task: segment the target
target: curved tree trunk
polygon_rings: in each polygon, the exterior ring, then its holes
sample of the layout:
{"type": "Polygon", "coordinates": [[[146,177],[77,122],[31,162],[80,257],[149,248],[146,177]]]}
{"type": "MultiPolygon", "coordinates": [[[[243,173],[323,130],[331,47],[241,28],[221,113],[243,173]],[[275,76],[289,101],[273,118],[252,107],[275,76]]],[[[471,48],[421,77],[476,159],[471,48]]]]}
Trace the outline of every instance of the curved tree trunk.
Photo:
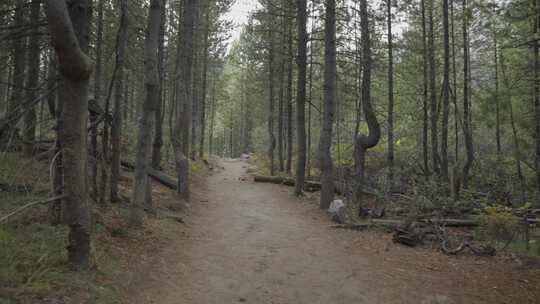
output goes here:
{"type": "Polygon", "coordinates": [[[367,4],[367,0],[360,0],[361,36],[362,54],[363,64],[363,76],[361,86],[361,100],[363,107],[363,111],[369,130],[369,135],[358,134],[355,143],[355,162],[357,170],[357,185],[355,188],[355,198],[358,204],[361,198],[365,175],[365,155],[367,150],[376,146],[380,139],[381,133],[381,129],[371,103],[371,67],[372,63],[371,44],[369,21],[369,16],[367,4]]]}
{"type": "Polygon", "coordinates": [[[72,0],[69,13],[65,0],[48,0],[46,8],[49,30],[52,42],[58,56],[59,69],[62,77],[63,85],[59,92],[59,99],[63,103],[59,136],[59,140],[63,149],[62,154],[64,184],[63,191],[66,196],[63,207],[64,222],[68,225],[70,230],[69,234],[68,257],[70,262],[75,269],[87,268],[89,263],[90,245],[90,210],[87,199],[87,171],[87,144],[88,92],[89,82],[92,71],[92,63],[86,54],[88,46],[89,23],[88,25],[90,1],[86,0],[72,0]]]}

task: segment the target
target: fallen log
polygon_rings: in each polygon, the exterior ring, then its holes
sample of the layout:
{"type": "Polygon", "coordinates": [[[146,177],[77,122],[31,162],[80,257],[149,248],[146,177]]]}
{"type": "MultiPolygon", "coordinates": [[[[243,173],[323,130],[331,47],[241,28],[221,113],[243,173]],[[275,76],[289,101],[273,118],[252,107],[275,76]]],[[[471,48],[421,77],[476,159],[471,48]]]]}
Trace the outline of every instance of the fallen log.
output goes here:
{"type": "MultiPolygon", "coordinates": [[[[277,176],[265,176],[255,175],[254,178],[254,182],[267,183],[280,184],[290,186],[295,186],[296,181],[293,178],[277,176]]],[[[305,183],[304,190],[310,192],[315,192],[320,190],[321,188],[321,184],[320,182],[312,181],[305,181],[305,183]]]]}
{"type": "Polygon", "coordinates": [[[173,190],[177,190],[177,186],[178,184],[177,180],[171,177],[160,171],[150,168],[147,171],[148,175],[161,184],[173,190]]]}
{"type": "MultiPolygon", "coordinates": [[[[147,171],[148,176],[149,176],[156,181],[165,186],[173,190],[177,190],[177,184],[178,184],[177,180],[169,176],[163,172],[161,171],[156,170],[152,168],[148,168],[147,171]]],[[[122,167],[131,171],[135,170],[135,165],[129,161],[123,160],[121,162],[122,167]]]]}
{"type": "MultiPolygon", "coordinates": [[[[295,179],[289,177],[273,176],[268,176],[254,175],[254,181],[262,183],[271,183],[284,185],[289,186],[295,186],[295,179]]],[[[321,183],[317,181],[311,180],[307,180],[305,183],[305,191],[310,192],[316,192],[321,190],[321,183]]],[[[336,194],[341,195],[346,195],[344,187],[340,183],[336,182],[334,187],[336,194]]],[[[376,195],[376,191],[367,187],[363,187],[362,192],[368,195],[376,195]]]]}

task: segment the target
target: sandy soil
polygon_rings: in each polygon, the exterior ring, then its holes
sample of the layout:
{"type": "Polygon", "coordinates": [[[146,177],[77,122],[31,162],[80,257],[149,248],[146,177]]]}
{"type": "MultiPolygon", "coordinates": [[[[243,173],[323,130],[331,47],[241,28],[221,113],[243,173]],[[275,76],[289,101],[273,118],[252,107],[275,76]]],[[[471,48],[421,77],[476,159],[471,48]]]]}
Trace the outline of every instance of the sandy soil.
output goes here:
{"type": "Polygon", "coordinates": [[[256,184],[246,177],[247,164],[239,161],[222,162],[224,169],[209,177],[203,196],[192,202],[185,224],[179,224],[177,237],[163,248],[153,252],[138,272],[127,282],[126,303],[193,304],[216,303],[296,304],[383,303],[540,303],[540,269],[537,261],[509,257],[479,258],[470,256],[448,257],[428,248],[408,248],[393,244],[388,234],[375,232],[363,232],[333,229],[327,215],[318,209],[312,199],[298,200],[291,195],[292,188],[269,184],[256,184]]]}

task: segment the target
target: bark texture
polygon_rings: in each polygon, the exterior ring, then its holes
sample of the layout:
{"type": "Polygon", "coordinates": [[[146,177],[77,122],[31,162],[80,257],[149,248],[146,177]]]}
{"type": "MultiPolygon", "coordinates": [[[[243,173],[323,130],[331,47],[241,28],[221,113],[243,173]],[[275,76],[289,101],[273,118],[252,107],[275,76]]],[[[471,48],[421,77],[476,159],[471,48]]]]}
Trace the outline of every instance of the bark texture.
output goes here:
{"type": "Polygon", "coordinates": [[[132,225],[142,225],[144,220],[144,210],[151,207],[151,187],[149,187],[148,170],[150,167],[152,140],[152,132],[156,107],[159,103],[160,97],[158,65],[159,32],[163,13],[163,5],[162,0],[152,0],[150,4],[147,25],[144,58],[145,82],[145,99],[142,106],[142,111],[139,125],[135,169],[135,176],[131,207],[129,220],[132,225]]]}
{"type": "Polygon", "coordinates": [[[63,202],[63,219],[70,229],[69,235],[68,256],[70,262],[75,269],[83,269],[88,267],[90,248],[90,210],[87,199],[86,173],[87,159],[87,100],[89,81],[92,71],[92,63],[85,53],[87,49],[89,29],[88,23],[90,2],[86,0],[72,0],[69,12],[64,0],[51,0],[47,2],[46,10],[50,36],[58,57],[59,70],[62,77],[63,85],[59,93],[59,98],[63,104],[62,109],[60,130],[59,134],[62,151],[64,185],[63,190],[66,197],[63,202]]]}
{"type": "Polygon", "coordinates": [[[307,44],[308,40],[307,25],[307,0],[297,0],[297,12],[298,42],[297,67],[298,70],[296,107],[297,123],[297,155],[296,172],[295,195],[301,195],[304,186],[305,178],[306,156],[306,138],[305,115],[306,88],[307,60],[307,44]]]}
{"type": "Polygon", "coordinates": [[[323,124],[320,138],[319,155],[321,174],[321,184],[320,209],[328,209],[334,198],[334,185],[333,162],[331,153],[333,126],[335,113],[336,95],[336,85],[337,81],[336,76],[336,4],[335,0],[326,0],[325,33],[325,54],[324,77],[323,124]]]}

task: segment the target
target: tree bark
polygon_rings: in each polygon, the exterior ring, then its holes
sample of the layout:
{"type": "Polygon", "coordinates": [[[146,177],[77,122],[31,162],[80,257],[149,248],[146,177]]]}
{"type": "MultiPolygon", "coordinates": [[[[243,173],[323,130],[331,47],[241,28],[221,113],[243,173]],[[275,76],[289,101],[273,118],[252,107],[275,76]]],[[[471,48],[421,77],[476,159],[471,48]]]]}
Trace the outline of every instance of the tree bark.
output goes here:
{"type": "MultiPolygon", "coordinates": [[[[94,78],[94,99],[97,105],[102,106],[101,81],[102,83],[102,66],[103,44],[103,30],[104,8],[104,0],[99,0],[97,8],[97,27],[96,48],[96,52],[95,56],[96,60],[94,78]]],[[[100,193],[98,186],[98,171],[99,163],[102,163],[102,173],[101,182],[106,184],[107,178],[107,172],[105,164],[104,165],[103,155],[100,156],[98,152],[98,126],[95,126],[91,131],[91,151],[93,159],[91,163],[91,177],[92,198],[95,202],[99,202],[100,205],[105,205],[106,200],[104,197],[100,197],[100,193]]],[[[91,122],[92,124],[96,123],[95,118],[91,117],[91,122]]],[[[107,109],[105,109],[103,115],[107,115],[107,109]]]]}
{"type": "Polygon", "coordinates": [[[361,29],[361,38],[363,66],[363,74],[361,88],[362,92],[361,99],[363,108],[363,112],[368,126],[369,135],[358,134],[355,141],[355,162],[357,170],[356,174],[357,184],[355,188],[355,200],[360,203],[365,176],[365,155],[367,150],[376,146],[380,139],[381,133],[381,129],[371,103],[371,75],[372,61],[371,44],[369,19],[367,0],[360,0],[360,7],[361,29]]]}
{"type": "Polygon", "coordinates": [[[463,184],[465,189],[468,189],[469,185],[469,173],[474,160],[474,150],[472,138],[472,133],[470,113],[469,90],[469,58],[468,37],[468,33],[467,6],[467,0],[463,0],[462,3],[464,13],[463,18],[463,41],[464,63],[463,69],[464,81],[463,95],[464,99],[464,123],[463,125],[467,158],[466,162],[463,169],[463,184]]]}
{"type": "Polygon", "coordinates": [[[160,19],[160,24],[158,46],[158,62],[159,84],[159,100],[155,106],[155,124],[154,139],[152,149],[151,167],[159,171],[161,167],[161,151],[163,144],[163,126],[164,114],[165,98],[164,94],[165,84],[165,70],[164,66],[165,62],[165,45],[166,19],[166,0],[163,0],[163,4],[162,15],[160,19]]]}
{"type": "MultiPolygon", "coordinates": [[[[286,170],[287,174],[292,175],[293,144],[293,79],[293,62],[294,58],[293,53],[293,21],[289,20],[288,24],[287,55],[287,92],[286,94],[287,106],[287,153],[286,170]]],[[[292,5],[288,6],[292,8],[292,5]]]]}
{"type": "Polygon", "coordinates": [[[440,157],[438,151],[438,119],[439,111],[437,103],[436,68],[435,57],[435,43],[434,22],[435,24],[434,15],[433,0],[429,0],[430,5],[428,10],[429,20],[429,35],[428,40],[429,62],[430,85],[431,103],[431,140],[432,144],[431,148],[432,152],[432,164],[433,170],[438,176],[440,173],[440,157]]]}
{"type": "MultiPolygon", "coordinates": [[[[536,38],[533,43],[534,76],[533,85],[533,102],[535,122],[535,144],[536,164],[537,186],[540,192],[540,82],[540,47],[539,43],[536,38]]],[[[537,37],[540,31],[540,11],[539,13],[540,5],[539,0],[534,0],[534,12],[536,12],[534,19],[534,27],[533,29],[534,37],[537,37]]]]}
{"type": "Polygon", "coordinates": [[[111,202],[116,202],[118,199],[118,184],[121,173],[121,167],[120,163],[122,142],[122,107],[125,96],[123,96],[123,87],[125,79],[125,52],[128,41],[128,23],[127,0],[121,0],[120,5],[120,17],[118,43],[116,52],[116,68],[117,72],[115,82],[115,91],[114,102],[113,119],[111,129],[111,143],[112,147],[111,164],[110,198],[111,202]]]}
{"type": "Polygon", "coordinates": [[[298,44],[297,67],[298,71],[297,90],[297,96],[296,101],[297,107],[296,111],[297,117],[297,159],[296,174],[295,195],[300,196],[304,186],[305,178],[306,156],[306,138],[305,115],[306,85],[307,63],[307,44],[308,40],[307,27],[307,0],[297,0],[297,14],[298,36],[298,44]]]}
{"type": "Polygon", "coordinates": [[[428,179],[430,174],[429,163],[429,151],[428,153],[429,145],[428,139],[429,135],[429,126],[428,103],[428,51],[427,40],[426,19],[426,15],[425,0],[421,0],[422,20],[422,35],[423,57],[423,121],[422,144],[422,152],[424,169],[426,180],[428,179]]]}
{"type": "Polygon", "coordinates": [[[392,27],[392,0],[386,0],[387,9],[388,51],[388,121],[388,156],[387,154],[388,162],[388,179],[391,189],[394,184],[394,170],[395,172],[394,163],[394,116],[394,80],[393,76],[394,72],[393,46],[392,27]]]}
{"type": "Polygon", "coordinates": [[[441,156],[442,156],[441,163],[441,171],[442,179],[445,183],[449,183],[449,177],[448,140],[448,126],[449,120],[450,86],[450,47],[449,24],[449,7],[448,0],[443,0],[443,50],[444,48],[443,57],[444,65],[443,70],[442,99],[443,113],[442,123],[441,156]]]}
{"type": "Polygon", "coordinates": [[[274,175],[275,171],[275,158],[274,154],[276,145],[276,140],[274,132],[274,122],[275,102],[274,89],[275,73],[274,69],[275,57],[275,53],[274,38],[273,29],[269,27],[268,30],[269,37],[268,38],[269,49],[268,52],[268,85],[269,98],[268,127],[269,144],[268,151],[268,155],[270,163],[270,175],[274,175]]]}
{"type": "Polygon", "coordinates": [[[323,122],[320,137],[319,155],[321,174],[321,184],[320,209],[328,209],[334,198],[334,185],[333,162],[331,152],[333,127],[335,111],[337,85],[336,72],[336,6],[335,0],[326,0],[325,33],[325,54],[324,77],[324,94],[323,117],[323,122]]]}
{"type": "MultiPolygon", "coordinates": [[[[28,58],[28,72],[27,87],[30,89],[27,91],[25,112],[24,117],[23,146],[23,154],[27,157],[32,157],[34,153],[34,144],[36,137],[36,120],[35,101],[38,97],[40,66],[40,36],[38,35],[38,28],[34,27],[29,43],[28,58]]],[[[30,22],[36,24],[39,22],[41,7],[41,1],[35,1],[30,4],[30,22]]]]}
{"type": "Polygon", "coordinates": [[[211,15],[212,9],[208,8],[206,12],[204,34],[203,62],[201,98],[200,122],[199,157],[201,160],[204,156],[204,150],[206,130],[206,112],[207,104],[206,106],[207,94],[208,71],[209,49],[210,45],[209,44],[211,15]]]}
{"type": "Polygon", "coordinates": [[[47,18],[52,44],[58,56],[59,69],[62,76],[63,85],[59,92],[60,99],[63,103],[59,138],[62,148],[62,153],[64,184],[63,191],[66,196],[63,206],[64,221],[70,228],[69,236],[68,255],[69,261],[76,270],[88,268],[90,248],[90,210],[87,199],[86,173],[87,159],[87,100],[89,81],[92,70],[92,64],[86,53],[88,46],[89,23],[88,25],[90,1],[86,0],[72,0],[69,12],[64,0],[48,0],[46,8],[47,18]]]}
{"type": "Polygon", "coordinates": [[[150,4],[148,16],[144,57],[145,83],[146,96],[143,105],[139,125],[135,169],[135,176],[133,193],[129,219],[131,224],[139,226],[143,224],[145,207],[149,208],[149,197],[151,201],[151,193],[148,186],[148,170],[151,166],[150,162],[151,158],[152,134],[156,106],[160,103],[160,89],[158,52],[160,41],[160,34],[161,20],[164,8],[162,0],[152,0],[150,4]]]}
{"type": "Polygon", "coordinates": [[[192,89],[193,51],[193,43],[195,16],[196,12],[195,4],[195,0],[185,0],[183,10],[183,23],[181,28],[182,32],[180,39],[180,57],[182,69],[178,85],[178,101],[177,103],[180,108],[176,119],[175,136],[173,143],[175,150],[176,168],[178,175],[178,192],[183,199],[190,200],[190,162],[189,158],[190,148],[190,136],[192,120],[192,112],[193,108],[192,99],[192,89]]]}

